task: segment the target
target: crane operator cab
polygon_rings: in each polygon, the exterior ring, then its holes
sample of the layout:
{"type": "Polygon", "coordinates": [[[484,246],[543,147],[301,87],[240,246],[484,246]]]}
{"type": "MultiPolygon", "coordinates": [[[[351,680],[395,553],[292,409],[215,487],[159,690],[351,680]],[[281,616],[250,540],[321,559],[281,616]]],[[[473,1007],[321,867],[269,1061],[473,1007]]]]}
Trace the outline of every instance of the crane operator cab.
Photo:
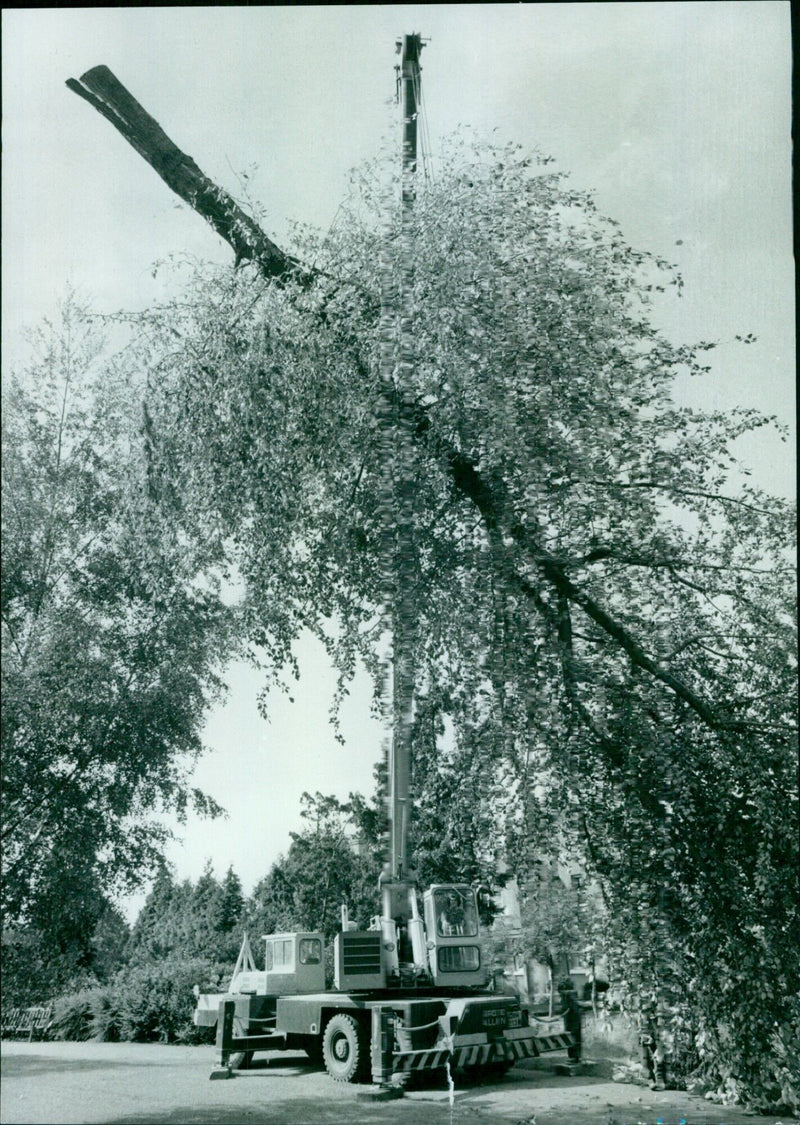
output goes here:
{"type": "Polygon", "coordinates": [[[478,910],[476,892],[471,886],[464,884],[431,885],[423,894],[423,910],[430,970],[434,985],[448,987],[481,987],[487,983],[487,974],[481,963],[478,910]]]}
{"type": "Polygon", "coordinates": [[[426,982],[438,988],[482,988],[488,983],[488,976],[482,965],[476,890],[467,884],[434,884],[423,893],[423,917],[419,916],[415,889],[412,883],[382,877],[383,915],[372,919],[371,930],[381,932],[382,958],[388,985],[417,987],[426,982]]]}

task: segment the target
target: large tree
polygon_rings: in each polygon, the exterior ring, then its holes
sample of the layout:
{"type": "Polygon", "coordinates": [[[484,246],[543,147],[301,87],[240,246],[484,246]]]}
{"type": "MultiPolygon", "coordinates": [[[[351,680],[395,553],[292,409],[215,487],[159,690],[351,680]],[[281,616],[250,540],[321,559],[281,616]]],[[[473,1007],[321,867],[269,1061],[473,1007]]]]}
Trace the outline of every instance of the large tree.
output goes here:
{"type": "MultiPolygon", "coordinates": [[[[780,1096],[800,1017],[791,1000],[800,981],[797,956],[794,594],[792,509],[753,485],[735,460],[736,439],[770,423],[757,410],[699,411],[680,404],[680,383],[707,371],[712,344],[668,341],[654,326],[651,302],[681,283],[665,263],[632,249],[586,196],[517,148],[455,152],[419,196],[404,239],[386,213],[383,179],[368,168],[334,229],[324,240],[302,235],[291,256],[256,238],[250,268],[198,272],[188,296],[142,319],[142,358],[149,368],[154,472],[182,485],[173,515],[189,537],[225,546],[246,582],[249,635],[277,671],[292,663],[292,643],[304,627],[323,636],[346,681],[361,656],[382,686],[386,563],[397,525],[391,481],[401,475],[406,506],[405,580],[414,592],[413,648],[417,693],[449,717],[460,752],[476,755],[495,791],[497,816],[519,869],[554,824],[573,837],[606,885],[615,916],[658,992],[657,961],[677,955],[684,978],[696,981],[691,1014],[718,1078],[735,1076],[754,1097],[780,1096]],[[402,275],[408,286],[414,350],[388,379],[382,359],[409,327],[380,311],[387,280],[402,275]],[[734,1035],[718,1034],[720,1003],[734,1035]],[[633,925],[643,906],[649,925],[633,925]]],[[[115,90],[99,70],[83,77],[84,90],[160,172],[171,142],[142,118],[128,102],[109,113],[115,90]]],[[[208,208],[199,189],[186,196],[243,257],[237,213],[221,193],[208,208]]]]}
{"type": "MultiPolygon", "coordinates": [[[[216,804],[190,785],[191,768],[202,748],[200,734],[204,710],[221,688],[217,670],[229,649],[230,615],[211,576],[211,557],[179,537],[158,512],[143,450],[141,396],[136,370],[102,353],[99,333],[70,296],[59,322],[44,325],[34,337],[29,368],[8,378],[3,395],[3,477],[2,600],[3,922],[59,930],[70,949],[80,938],[82,966],[91,964],[92,936],[102,895],[139,886],[154,868],[168,832],[160,812],[183,814],[189,804],[213,813],[216,804]]],[[[48,943],[56,956],[60,939],[48,943]]]]}
{"type": "MultiPolygon", "coordinates": [[[[413,545],[407,577],[415,592],[414,651],[419,699],[431,696],[452,724],[461,753],[478,759],[447,801],[475,801],[474,777],[480,774],[519,868],[528,861],[537,823],[564,823],[613,887],[635,887],[685,949],[712,932],[717,996],[743,934],[763,925],[767,953],[752,981],[780,968],[779,994],[792,995],[797,917],[788,874],[795,848],[792,515],[788,504],[762,493],[740,472],[733,451],[738,436],[770,423],[755,410],[703,412],[680,405],[676,384],[707,369],[710,344],[673,344],[655,329],[649,315],[651,297],[678,281],[664,264],[626,246],[617,229],[557,175],[513,149],[456,158],[419,198],[414,217],[414,367],[406,381],[380,382],[379,300],[383,272],[401,270],[400,240],[370,220],[382,203],[376,177],[328,238],[297,247],[318,272],[276,283],[252,269],[198,273],[191,296],[146,318],[141,324],[150,365],[150,408],[158,466],[179,466],[183,488],[175,514],[190,535],[224,540],[245,579],[250,636],[278,670],[291,663],[291,644],[304,627],[323,637],[346,679],[360,655],[381,683],[386,551],[394,529],[387,508],[386,470],[402,440],[413,481],[413,545]]],[[[796,1017],[777,994],[760,1039],[760,1059],[772,1051],[773,1024],[786,1029],[796,1017]]]]}

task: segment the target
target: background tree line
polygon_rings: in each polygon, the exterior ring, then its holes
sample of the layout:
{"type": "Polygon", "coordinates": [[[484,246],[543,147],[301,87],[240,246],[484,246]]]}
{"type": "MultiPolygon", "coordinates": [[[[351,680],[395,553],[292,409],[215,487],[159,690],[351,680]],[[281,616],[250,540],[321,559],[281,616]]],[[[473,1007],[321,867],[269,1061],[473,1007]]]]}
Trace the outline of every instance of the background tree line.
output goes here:
{"type": "Polygon", "coordinates": [[[370,832],[380,821],[377,810],[356,794],[347,804],[319,793],[304,794],[300,814],[304,827],[293,834],[287,853],[278,857],[250,895],[245,897],[238,875],[230,867],[221,879],[215,877],[210,860],[197,881],[176,881],[166,866],[162,866],[134,923],[129,926],[116,908],[106,902],[99,919],[91,912],[91,897],[83,901],[84,936],[80,961],[58,944],[48,946],[47,937],[32,921],[5,930],[3,1003],[10,1006],[55,1002],[56,1012],[53,1033],[62,1037],[196,1042],[209,1036],[192,1028],[193,989],[225,991],[245,933],[250,934],[257,962],[264,965],[259,938],[267,932],[323,929],[329,944],[340,926],[340,904],[347,903],[352,917],[365,927],[376,910],[380,838],[370,832]]]}

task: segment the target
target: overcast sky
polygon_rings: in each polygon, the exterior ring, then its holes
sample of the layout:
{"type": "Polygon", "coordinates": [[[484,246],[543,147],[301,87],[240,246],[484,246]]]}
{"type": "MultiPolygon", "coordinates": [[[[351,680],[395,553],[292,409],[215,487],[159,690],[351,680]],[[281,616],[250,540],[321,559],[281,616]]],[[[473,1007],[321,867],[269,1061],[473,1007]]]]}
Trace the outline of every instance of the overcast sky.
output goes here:
{"type": "MultiPolygon", "coordinates": [[[[550,153],[580,188],[594,188],[600,209],[620,222],[628,241],[678,263],[685,279],[684,297],[658,308],[658,321],[674,340],[720,340],[709,379],[682,389],[688,400],[714,406],[753,405],[794,423],[794,289],[790,174],[791,56],[789,3],[756,2],[400,6],[34,9],[3,11],[3,342],[6,361],[18,354],[20,328],[52,310],[69,282],[100,311],[143,307],[164,293],[151,273],[154,260],[185,250],[213,261],[230,261],[229,248],[169,190],[103,118],[63,84],[103,62],[210,177],[240,196],[239,173],[254,169],[250,191],[267,207],[269,231],[280,241],[293,219],[328,227],[345,192],[348,169],[374,154],[391,121],[396,37],[415,30],[429,40],[422,55],[424,101],[435,154],[439,139],[461,124],[550,153]],[[755,333],[758,342],[744,349],[732,341],[736,334],[755,333]]],[[[171,851],[179,876],[196,878],[209,856],[220,874],[232,863],[248,890],[290,840],[302,790],[368,791],[382,733],[369,719],[369,688],[358,683],[346,706],[344,750],[333,741],[327,718],[333,680],[320,651],[307,644],[295,706],[276,700],[268,727],[256,714],[256,677],[237,668],[228,705],[211,716],[207,734],[213,750],[196,777],[232,814],[224,824],[189,824],[184,846],[171,851]]],[[[760,484],[787,494],[794,489],[794,448],[764,439],[740,447],[755,463],[760,484]]]]}

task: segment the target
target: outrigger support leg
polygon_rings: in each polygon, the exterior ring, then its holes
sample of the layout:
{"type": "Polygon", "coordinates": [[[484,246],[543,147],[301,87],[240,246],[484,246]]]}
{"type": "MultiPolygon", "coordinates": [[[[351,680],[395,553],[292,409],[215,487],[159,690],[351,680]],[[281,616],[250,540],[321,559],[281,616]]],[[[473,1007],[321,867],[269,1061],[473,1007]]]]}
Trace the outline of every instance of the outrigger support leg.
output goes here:
{"type": "Polygon", "coordinates": [[[229,1063],[232,1047],[235,1001],[220,1001],[216,1035],[217,1065],[210,1075],[211,1080],[228,1079],[234,1077],[229,1063]]]}
{"type": "Polygon", "coordinates": [[[383,1007],[375,1007],[372,1011],[371,1042],[371,1068],[373,1085],[371,1089],[359,1092],[358,1097],[364,1100],[388,1100],[404,1096],[402,1087],[393,1083],[394,1019],[390,1010],[383,1007]]]}

